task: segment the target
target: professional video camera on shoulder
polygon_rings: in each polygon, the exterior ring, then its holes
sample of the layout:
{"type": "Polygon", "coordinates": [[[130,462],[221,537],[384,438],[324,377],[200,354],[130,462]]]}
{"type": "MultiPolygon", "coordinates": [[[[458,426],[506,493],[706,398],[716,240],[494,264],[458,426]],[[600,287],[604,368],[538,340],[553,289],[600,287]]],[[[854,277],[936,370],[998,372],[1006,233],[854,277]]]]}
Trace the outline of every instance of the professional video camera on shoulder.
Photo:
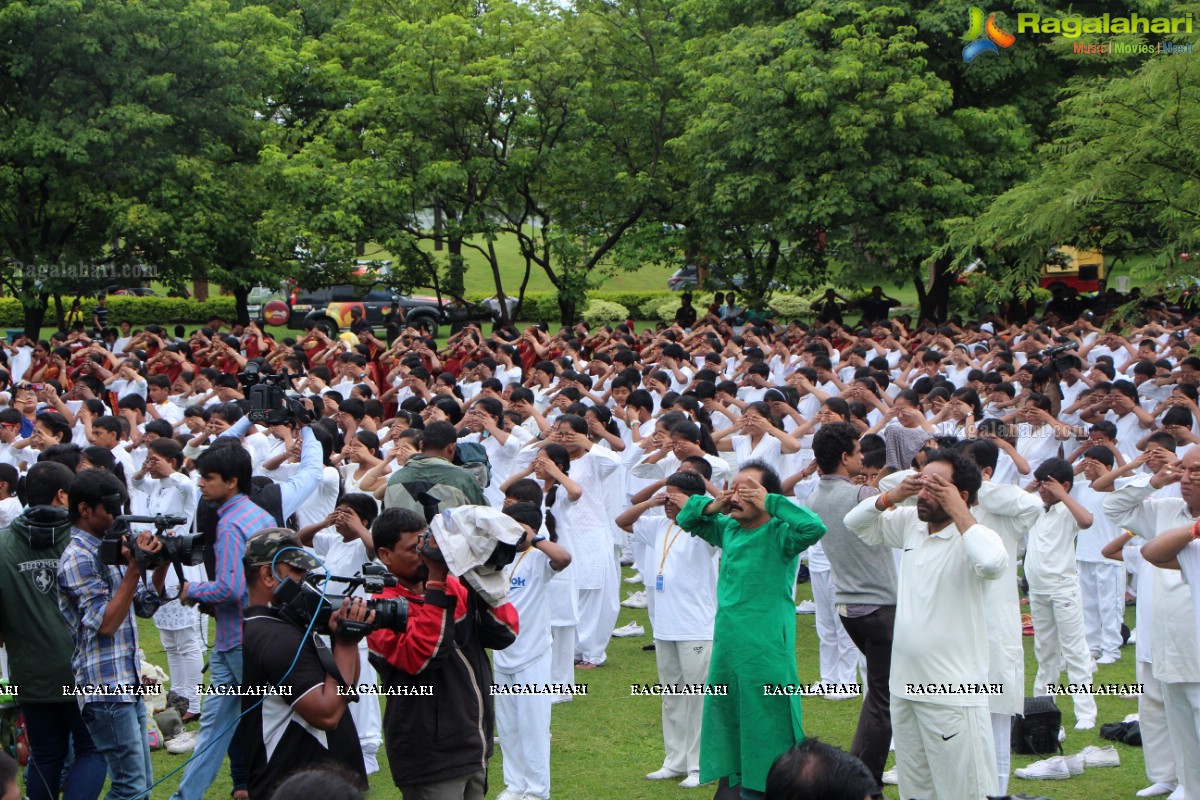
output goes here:
{"type": "Polygon", "coordinates": [[[121,548],[126,546],[134,555],[143,574],[147,574],[163,564],[170,563],[178,567],[199,565],[203,563],[204,552],[203,537],[199,535],[166,535],[167,530],[187,523],[187,519],[183,516],[162,514],[151,516],[128,515],[120,514],[121,500],[120,495],[108,495],[102,499],[106,509],[115,517],[113,524],[102,538],[100,545],[100,556],[102,563],[114,566],[123,566],[127,563],[121,548]],[[153,552],[141,548],[137,543],[137,535],[131,530],[130,525],[152,525],[155,529],[155,536],[161,544],[161,549],[153,552]]]}
{"type": "MultiPolygon", "coordinates": [[[[397,586],[398,581],[383,566],[364,562],[360,574],[350,577],[328,575],[328,581],[347,584],[347,594],[322,594],[320,587],[326,580],[326,575],[317,573],[306,575],[302,581],[286,577],[275,591],[275,603],[281,617],[305,629],[312,625],[313,630],[322,634],[330,634],[329,619],[332,612],[348,600],[355,587],[360,586],[369,594],[380,594],[385,587],[397,586]]],[[[407,628],[408,604],[404,598],[378,598],[366,600],[368,611],[374,611],[374,622],[359,622],[343,619],[338,623],[338,637],[345,639],[356,639],[368,635],[372,630],[382,629],[401,632],[407,628]]]]}
{"type": "Polygon", "coordinates": [[[243,372],[239,373],[238,378],[245,389],[249,407],[247,416],[253,423],[270,426],[310,422],[313,416],[300,400],[288,394],[291,387],[291,378],[302,377],[302,374],[282,373],[278,374],[264,373],[259,363],[252,360],[247,363],[243,372]]]}

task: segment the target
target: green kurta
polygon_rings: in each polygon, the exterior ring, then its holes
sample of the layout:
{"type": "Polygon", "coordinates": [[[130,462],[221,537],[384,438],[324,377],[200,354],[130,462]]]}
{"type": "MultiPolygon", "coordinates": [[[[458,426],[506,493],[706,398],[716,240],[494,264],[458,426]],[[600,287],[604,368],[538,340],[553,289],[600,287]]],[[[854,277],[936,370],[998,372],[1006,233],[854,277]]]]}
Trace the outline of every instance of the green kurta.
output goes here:
{"type": "Polygon", "coordinates": [[[765,696],[764,685],[799,685],[795,647],[794,589],[799,554],[822,537],[827,529],[815,514],[782,496],[770,494],[765,505],[772,519],[756,529],[744,529],[737,521],[722,514],[707,516],[701,513],[712,498],[694,495],[678,513],[677,521],[681,528],[722,549],[718,587],[718,602],[708,683],[728,686],[728,696],[705,696],[701,737],[700,780],[706,782],[727,776],[731,785],[742,784],[751,790],[764,791],[769,768],[777,757],[803,739],[800,696],[765,696]]]}

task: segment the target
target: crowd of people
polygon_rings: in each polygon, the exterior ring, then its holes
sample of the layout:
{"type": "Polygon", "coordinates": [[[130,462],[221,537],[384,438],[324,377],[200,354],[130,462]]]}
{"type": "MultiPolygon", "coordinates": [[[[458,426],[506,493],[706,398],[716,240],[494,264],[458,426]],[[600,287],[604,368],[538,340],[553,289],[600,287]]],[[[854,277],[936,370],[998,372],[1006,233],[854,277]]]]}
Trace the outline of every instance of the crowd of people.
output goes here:
{"type": "MultiPolygon", "coordinates": [[[[693,788],[715,782],[743,798],[873,797],[894,781],[905,798],[956,800],[1008,793],[1011,725],[1028,697],[1091,684],[1098,665],[1132,661],[1149,785],[1139,795],[1200,800],[1200,597],[1189,588],[1200,568],[1200,316],[1147,301],[1132,314],[1047,314],[1018,324],[997,319],[915,325],[877,290],[855,326],[830,313],[813,325],[756,317],[742,326],[733,304],[691,308],[668,327],[460,328],[440,348],[424,329],[396,324],[380,335],[358,317],[346,333],[311,325],[295,339],[217,320],[194,332],[108,322],[106,310],[39,341],[20,336],[0,350],[0,635],[29,738],[28,797],[97,798],[107,778],[113,800],[146,797],[153,783],[136,617],[152,617],[166,653],[171,686],[192,729],[167,742],[172,753],[191,753],[171,800],[200,799],[227,768],[237,797],[266,798],[307,768],[360,792],[385,750],[392,780],[406,800],[483,799],[495,734],[502,744],[503,800],[549,798],[552,706],[576,699],[576,677],[607,665],[612,636],[642,635],[641,625],[616,626],[621,605],[647,609],[662,696],[663,762],[645,778],[693,788]],[[803,704],[862,695],[862,709],[847,754],[807,737],[837,734],[804,726],[803,704]],[[811,580],[820,674],[800,675],[796,651],[796,583],[811,580]],[[305,599],[342,590],[314,576],[356,576],[369,564],[387,578],[381,592],[354,582],[320,625],[294,614],[305,599]],[[204,561],[176,567],[163,543],[174,535],[203,541],[204,561]],[[1123,652],[1126,598],[1137,598],[1134,657],[1123,652]],[[1023,626],[1031,626],[1038,671],[1030,685],[1024,671],[1023,626]],[[622,602],[622,566],[636,590],[622,602]],[[157,528],[145,518],[175,515],[157,528]]],[[[1076,730],[1093,730],[1101,720],[1090,692],[1069,693],[1076,730]]],[[[1050,763],[1022,777],[1066,777],[1067,761],[1050,763]]]]}

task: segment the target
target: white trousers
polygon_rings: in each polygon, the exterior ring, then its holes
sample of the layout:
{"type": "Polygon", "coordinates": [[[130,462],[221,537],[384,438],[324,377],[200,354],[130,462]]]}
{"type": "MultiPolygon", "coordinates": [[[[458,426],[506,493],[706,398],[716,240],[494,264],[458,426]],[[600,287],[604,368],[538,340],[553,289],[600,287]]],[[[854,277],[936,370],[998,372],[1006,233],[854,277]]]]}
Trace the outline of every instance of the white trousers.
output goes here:
{"type": "Polygon", "coordinates": [[[901,797],[928,800],[981,800],[996,793],[997,783],[992,726],[987,706],[960,707],[908,700],[892,695],[890,707],[901,797]]]}
{"type": "Polygon", "coordinates": [[[1078,561],[1080,587],[1083,606],[1085,637],[1093,657],[1120,657],[1121,629],[1125,609],[1124,600],[1126,577],[1124,566],[1116,562],[1100,563],[1078,561]]]}
{"type": "MultiPolygon", "coordinates": [[[[551,694],[523,694],[518,695],[498,695],[494,697],[496,729],[501,741],[503,778],[508,790],[540,798],[550,798],[550,748],[551,694]]],[[[519,684],[544,685],[551,682],[552,666],[552,651],[548,650],[534,662],[523,669],[511,673],[495,669],[496,684],[509,686],[519,684]]]]}
{"type": "MultiPolygon", "coordinates": [[[[552,636],[551,679],[553,683],[574,685],[575,679],[576,626],[555,626],[551,628],[552,636]]],[[[563,695],[569,699],[572,695],[563,695]]]]}
{"type": "Polygon", "coordinates": [[[614,557],[611,564],[606,566],[603,586],[598,589],[579,589],[578,594],[579,622],[577,629],[576,655],[578,660],[597,665],[605,663],[607,647],[620,611],[619,598],[619,570],[614,557]]]}
{"type": "Polygon", "coordinates": [[[167,657],[171,688],[179,695],[188,701],[188,713],[199,714],[201,710],[200,698],[197,688],[203,681],[202,673],[204,657],[206,650],[200,629],[195,626],[176,630],[159,630],[160,636],[167,657]]]}
{"type": "Polygon", "coordinates": [[[861,660],[864,666],[863,671],[865,675],[865,661],[842,624],[834,603],[835,589],[831,570],[810,570],[810,581],[816,608],[815,623],[819,641],[819,660],[821,680],[826,683],[843,685],[856,683],[857,671],[861,660]]]}
{"type": "MultiPolygon", "coordinates": [[[[1079,591],[1073,589],[1049,594],[1030,594],[1030,611],[1034,628],[1034,650],[1038,665],[1033,692],[1034,696],[1049,694],[1047,685],[1058,683],[1064,664],[1071,684],[1090,684],[1095,668],[1084,634],[1083,616],[1079,591]]],[[[1097,706],[1091,694],[1077,693],[1072,696],[1077,724],[1081,722],[1095,724],[1097,716],[1097,706]]]]}
{"type": "MultiPolygon", "coordinates": [[[[379,697],[375,695],[361,695],[356,703],[349,703],[349,710],[357,731],[367,774],[371,774],[379,771],[377,754],[382,744],[382,718],[379,697]]],[[[364,639],[359,646],[360,670],[358,684],[378,685],[378,675],[369,662],[369,650],[364,639]]]]}
{"type": "Polygon", "coordinates": [[[1168,784],[1177,782],[1177,772],[1175,758],[1164,705],[1162,683],[1152,675],[1152,663],[1136,661],[1136,679],[1144,689],[1138,700],[1138,713],[1146,775],[1149,781],[1168,784]]]}
{"type": "Polygon", "coordinates": [[[1176,764],[1179,784],[1183,787],[1186,800],[1200,800],[1200,683],[1164,683],[1161,686],[1171,742],[1176,764]]]}
{"type": "Polygon", "coordinates": [[[1001,796],[1008,794],[1008,786],[1011,769],[1011,737],[1012,715],[1006,714],[990,713],[995,757],[998,788],[997,794],[1001,796]]]}
{"type": "MultiPolygon", "coordinates": [[[[704,697],[700,695],[664,696],[662,698],[662,720],[665,755],[662,768],[681,773],[699,772],[700,740],[704,697]]],[[[655,650],[659,682],[665,686],[706,683],[713,641],[667,641],[655,639],[655,650]]]]}

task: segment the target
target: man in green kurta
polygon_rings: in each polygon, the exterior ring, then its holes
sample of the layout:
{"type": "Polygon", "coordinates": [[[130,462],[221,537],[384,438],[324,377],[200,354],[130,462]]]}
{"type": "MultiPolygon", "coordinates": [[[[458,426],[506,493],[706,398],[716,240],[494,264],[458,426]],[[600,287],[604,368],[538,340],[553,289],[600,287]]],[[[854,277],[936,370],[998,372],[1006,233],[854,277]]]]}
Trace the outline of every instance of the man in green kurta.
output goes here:
{"type": "Polygon", "coordinates": [[[722,549],[713,647],[708,684],[729,686],[727,696],[706,695],[701,732],[700,780],[705,782],[725,777],[733,787],[740,783],[743,800],[762,798],[768,772],[775,758],[804,739],[799,694],[770,693],[770,687],[799,687],[795,647],[794,585],[800,553],[821,538],[827,529],[817,515],[783,497],[778,474],[762,462],[747,462],[738,473],[731,487],[713,499],[694,495],[677,514],[679,527],[722,549]]]}

